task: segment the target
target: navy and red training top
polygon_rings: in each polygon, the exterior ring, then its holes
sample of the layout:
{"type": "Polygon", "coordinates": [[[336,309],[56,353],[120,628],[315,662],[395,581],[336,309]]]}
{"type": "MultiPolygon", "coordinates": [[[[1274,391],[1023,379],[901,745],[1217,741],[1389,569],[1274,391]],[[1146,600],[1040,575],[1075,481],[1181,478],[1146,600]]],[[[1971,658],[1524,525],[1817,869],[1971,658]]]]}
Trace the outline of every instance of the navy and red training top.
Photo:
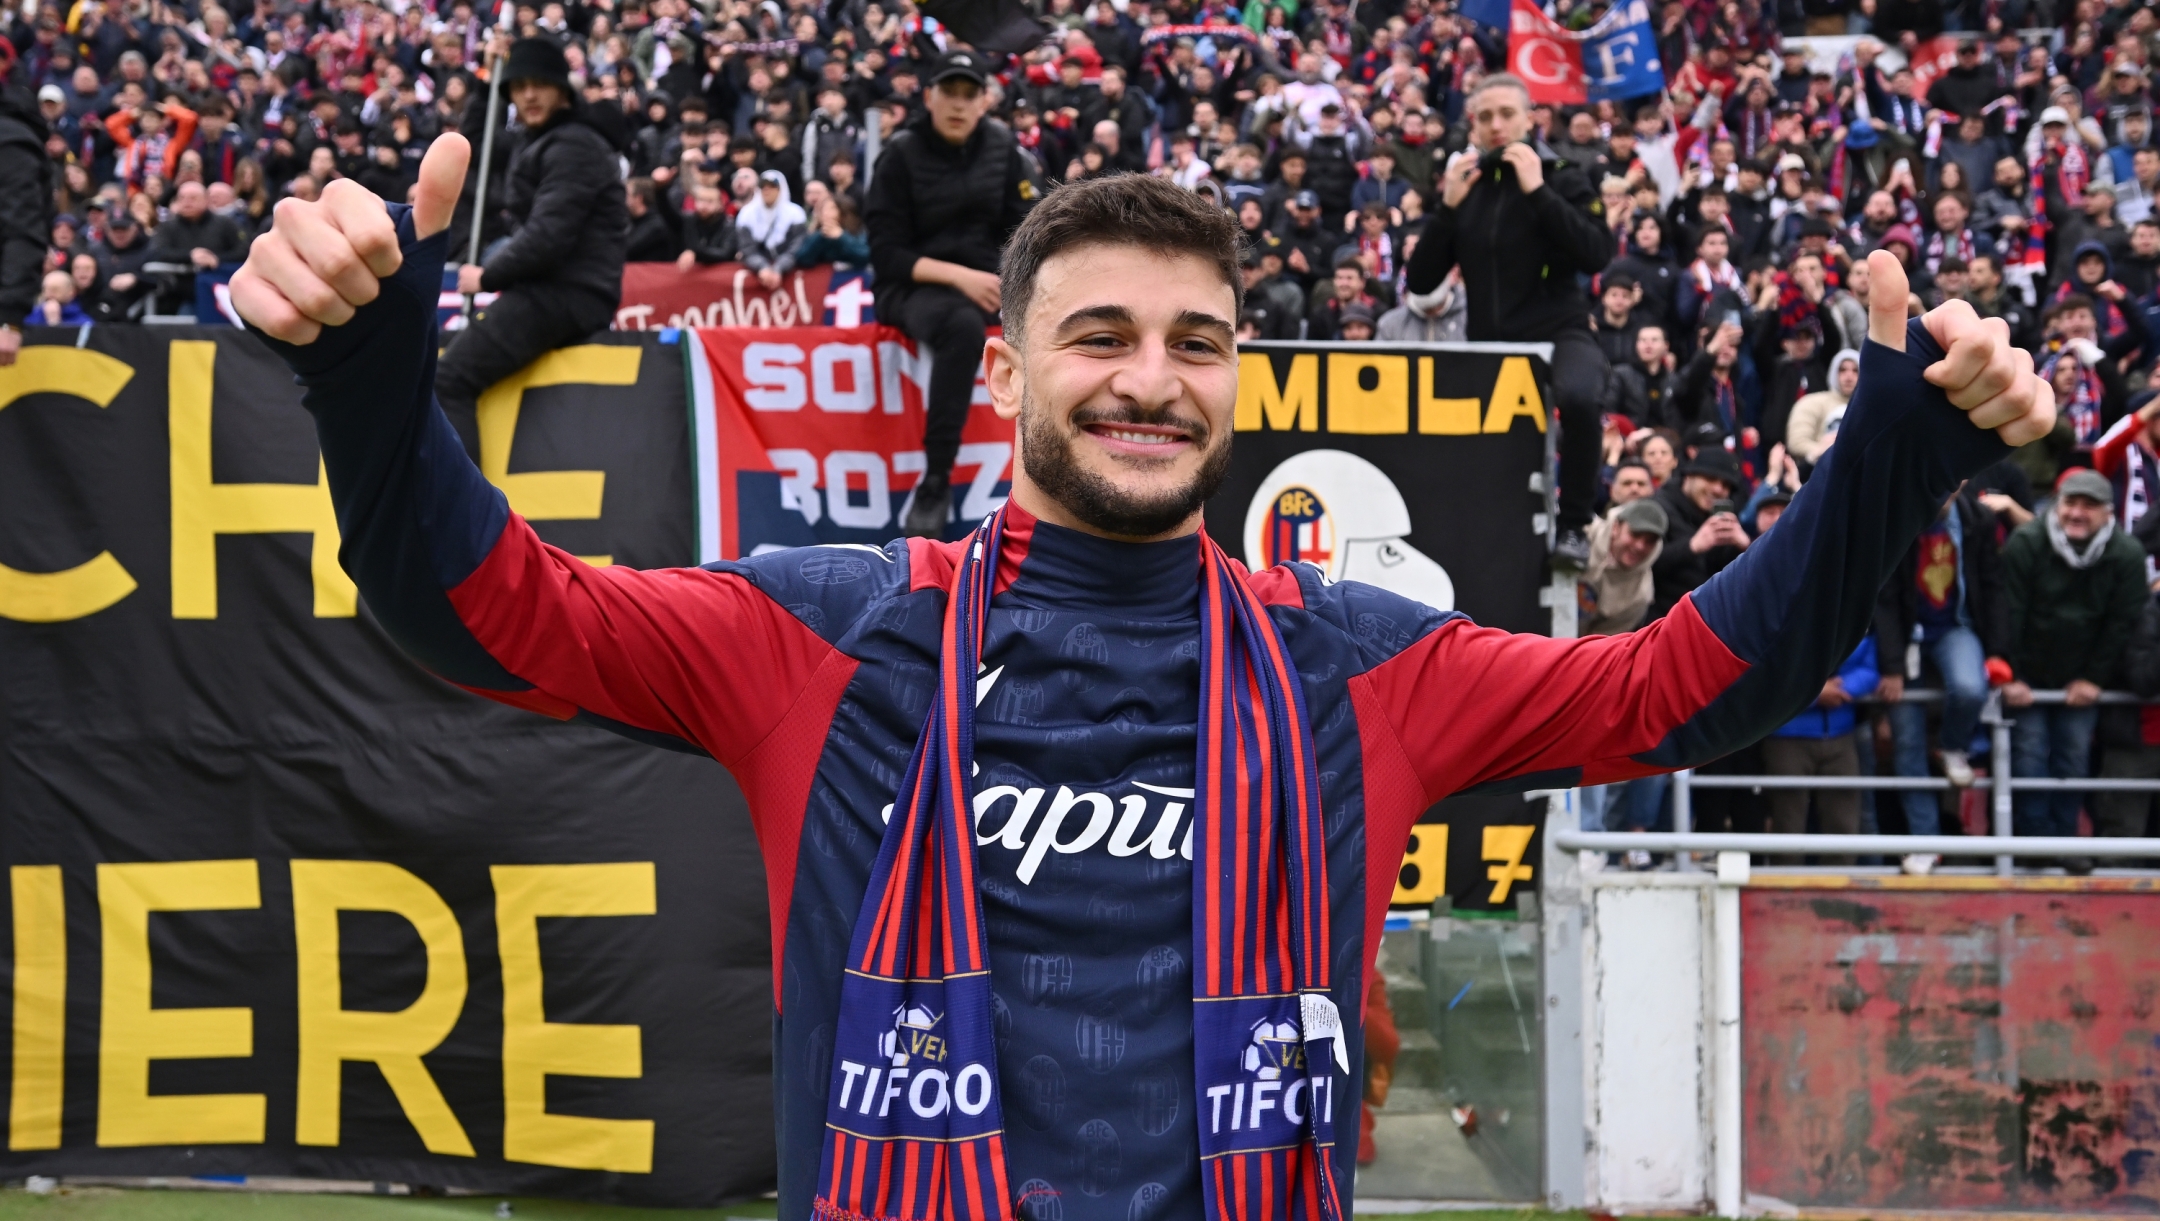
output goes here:
{"type": "MultiPolygon", "coordinates": [[[[768,873],[775,974],[775,1085],[783,1217],[808,1217],[823,1128],[843,960],[894,793],[936,687],[939,624],[959,544],[904,539],[882,548],[818,546],[681,570],[594,569],[543,542],[479,473],[434,400],[435,308],[446,238],[414,243],[405,209],[397,208],[406,261],[375,301],[304,349],[275,344],[307,389],[344,538],[341,558],[384,628],[420,662],[452,682],[506,703],[713,756],[746,792],[768,873]]],[[[1125,545],[1063,529],[1011,513],[979,678],[976,804],[1010,1177],[1034,1221],[1139,1221],[1200,1215],[1198,1125],[1211,1122],[1191,1067],[1191,805],[1198,705],[1197,540],[1125,545]]],[[[1436,801],[1474,787],[1605,783],[1710,760],[1761,737],[1807,705],[1867,628],[1876,590],[1959,479],[2006,453],[1920,377],[1939,350],[1915,323],[1904,355],[1871,343],[1839,443],[1774,531],[1662,620],[1630,635],[1571,641],[1507,634],[1358,583],[1325,584],[1309,565],[1252,575],[1304,684],[1319,765],[1335,936],[1335,1000],[1348,1021],[1362,1014],[1363,974],[1413,822],[1436,801]]],[[[1333,1151],[1347,1192],[1353,1143],[1333,1151]]]]}

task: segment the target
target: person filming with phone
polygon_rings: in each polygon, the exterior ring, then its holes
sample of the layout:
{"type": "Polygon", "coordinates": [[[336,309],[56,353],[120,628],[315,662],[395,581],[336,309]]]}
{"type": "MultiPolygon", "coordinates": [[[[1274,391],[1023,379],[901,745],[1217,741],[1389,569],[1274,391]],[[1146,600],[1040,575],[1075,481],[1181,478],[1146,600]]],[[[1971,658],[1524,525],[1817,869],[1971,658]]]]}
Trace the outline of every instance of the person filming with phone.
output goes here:
{"type": "Polygon", "coordinates": [[[1615,244],[1593,182],[1578,166],[1562,159],[1534,134],[1528,88],[1513,74],[1485,76],[1467,102],[1473,144],[1450,160],[1442,176],[1442,194],[1407,265],[1407,289],[1413,295],[1430,294],[1458,265],[1468,300],[1467,337],[1473,341],[1551,342],[1551,392],[1560,416],[1556,567],[1579,571],[1589,560],[1588,526],[1597,489],[1601,434],[1598,406],[1608,375],[1608,364],[1589,327],[1590,304],[1577,279],[1601,272],[1614,258],[1615,244]]]}
{"type": "Polygon", "coordinates": [[[1649,618],[1659,619],[1686,595],[1717,574],[1749,548],[1751,540],[1736,511],[1736,499],[1746,484],[1736,459],[1724,448],[1705,447],[1680,465],[1674,478],[1668,479],[1653,497],[1665,511],[1669,522],[1665,546],[1653,566],[1653,598],[1649,618]]]}

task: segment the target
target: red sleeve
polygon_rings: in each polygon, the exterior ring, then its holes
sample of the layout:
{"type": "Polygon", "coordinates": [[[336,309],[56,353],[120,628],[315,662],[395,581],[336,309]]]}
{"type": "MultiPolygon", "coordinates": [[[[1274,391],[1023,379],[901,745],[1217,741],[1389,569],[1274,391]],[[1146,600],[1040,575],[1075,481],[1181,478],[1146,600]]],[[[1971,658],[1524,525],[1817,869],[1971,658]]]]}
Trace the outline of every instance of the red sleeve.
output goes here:
{"type": "Polygon", "coordinates": [[[696,568],[644,570],[593,567],[541,541],[523,519],[512,515],[481,565],[447,594],[458,617],[476,640],[505,670],[536,688],[532,692],[484,694],[563,718],[582,710],[622,725],[691,742],[732,769],[752,755],[790,710],[836,650],[742,575],[696,568]]]}
{"type": "Polygon", "coordinates": [[[1395,657],[1350,681],[1360,707],[1378,712],[1401,747],[1401,759],[1425,806],[1485,783],[1582,769],[1581,784],[1596,784],[1645,775],[1664,769],[1633,761],[1701,711],[1748,668],[1705,624],[1691,599],[1683,599],[1666,617],[1635,633],[1565,641],[1480,627],[1465,619],[1450,620],[1395,657]]]}
{"type": "Polygon", "coordinates": [[[2093,464],[2099,473],[2111,479],[2124,467],[2128,448],[2135,443],[2137,435],[2142,429],[2142,424],[2133,413],[2121,420],[2105,434],[2093,451],[2093,464]]]}

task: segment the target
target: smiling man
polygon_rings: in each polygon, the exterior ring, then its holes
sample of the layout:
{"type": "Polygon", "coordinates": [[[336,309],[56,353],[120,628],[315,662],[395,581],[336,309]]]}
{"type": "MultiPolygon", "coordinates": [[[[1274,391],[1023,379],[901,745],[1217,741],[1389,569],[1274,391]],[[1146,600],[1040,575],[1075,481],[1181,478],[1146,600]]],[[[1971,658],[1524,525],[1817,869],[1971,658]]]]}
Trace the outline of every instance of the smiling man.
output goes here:
{"type": "Polygon", "coordinates": [[[435,286],[464,143],[447,135],[430,151],[411,211],[337,183],[314,205],[288,201],[234,283],[235,303],[301,376],[345,536],[341,557],[389,633],[434,672],[490,698],[711,754],[741,781],[768,867],[775,963],[775,1091],[784,1218],[1335,1219],[1349,1212],[1364,974],[1412,823],[1437,800],[1468,788],[1610,782],[1712,759],[1763,735],[1806,705],[1866,628],[1874,591],[1950,488],[2053,423],[2052,398],[2000,332],[1955,304],[1908,328],[1901,308],[1877,315],[1844,436],[1777,530],[1648,630],[1590,641],[1513,636],[1299,564],[1249,574],[1201,533],[1201,511],[1229,459],[1237,380],[1238,228],[1227,215],[1162,180],[1126,175],[1061,187],[1022,223],[1002,258],[1004,337],[987,344],[989,394],[1022,437],[1010,502],[962,542],[808,548],[682,570],[595,569],[541,542],[475,469],[432,397],[435,286]]]}

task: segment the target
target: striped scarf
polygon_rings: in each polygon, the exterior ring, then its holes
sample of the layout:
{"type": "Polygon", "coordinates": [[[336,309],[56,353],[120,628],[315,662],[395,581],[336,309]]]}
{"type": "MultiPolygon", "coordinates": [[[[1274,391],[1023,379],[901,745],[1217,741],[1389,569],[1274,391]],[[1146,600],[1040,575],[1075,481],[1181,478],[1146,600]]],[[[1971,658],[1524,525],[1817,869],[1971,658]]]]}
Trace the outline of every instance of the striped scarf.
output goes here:
{"type": "MultiPolygon", "coordinates": [[[[1208,1221],[1345,1221],[1329,1160],[1338,1088],[1348,1075],[1347,1034],[1329,997],[1330,917],[1317,777],[1302,690],[1284,644],[1241,571],[1203,534],[1200,541],[1201,696],[1195,792],[1193,1033],[1204,1194],[1208,1221]]],[[[939,691],[900,786],[854,930],[842,994],[815,1211],[821,1221],[877,1221],[900,1218],[1012,1221],[1030,1210],[1015,1194],[1005,1164],[987,937],[979,901],[969,779],[974,771],[974,693],[1006,517],[1002,508],[971,535],[948,599],[942,633],[939,691]]]]}

